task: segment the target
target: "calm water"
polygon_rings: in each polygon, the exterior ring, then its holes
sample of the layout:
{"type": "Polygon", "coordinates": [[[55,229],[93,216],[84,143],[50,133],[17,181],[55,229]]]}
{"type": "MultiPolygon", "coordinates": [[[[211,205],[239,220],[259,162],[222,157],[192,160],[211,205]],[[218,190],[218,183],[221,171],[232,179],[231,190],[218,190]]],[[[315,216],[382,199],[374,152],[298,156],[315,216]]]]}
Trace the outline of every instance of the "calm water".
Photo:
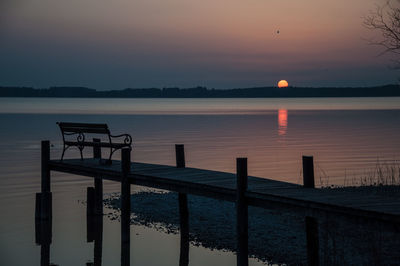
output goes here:
{"type": "MultiPolygon", "coordinates": [[[[301,155],[313,155],[315,159],[317,183],[342,185],[361,176],[374,172],[377,164],[396,164],[400,156],[400,98],[290,99],[80,99],[0,98],[0,105],[0,203],[0,211],[2,215],[0,230],[0,265],[38,265],[40,261],[40,248],[34,244],[34,196],[40,189],[40,141],[47,138],[53,143],[52,158],[60,157],[61,137],[55,121],[106,122],[114,133],[130,133],[134,140],[133,160],[174,165],[174,143],[186,144],[187,166],[235,172],[235,157],[249,157],[249,174],[297,183],[301,181],[301,155]]],[[[80,265],[93,260],[93,244],[86,242],[86,210],[84,204],[86,187],[92,185],[92,180],[83,177],[54,173],[52,177],[53,205],[53,241],[51,247],[51,261],[61,265],[80,265]]],[[[179,235],[168,235],[146,227],[132,226],[131,265],[177,265],[179,258],[179,235]]],[[[104,218],[103,265],[119,265],[120,253],[119,222],[104,218]]],[[[213,251],[200,247],[190,246],[190,265],[234,265],[236,258],[232,252],[213,251]]],[[[119,191],[119,185],[107,182],[104,189],[106,193],[119,191]]],[[[253,259],[252,265],[261,264],[253,259]]],[[[70,156],[78,155],[70,151],[70,156]]]]}

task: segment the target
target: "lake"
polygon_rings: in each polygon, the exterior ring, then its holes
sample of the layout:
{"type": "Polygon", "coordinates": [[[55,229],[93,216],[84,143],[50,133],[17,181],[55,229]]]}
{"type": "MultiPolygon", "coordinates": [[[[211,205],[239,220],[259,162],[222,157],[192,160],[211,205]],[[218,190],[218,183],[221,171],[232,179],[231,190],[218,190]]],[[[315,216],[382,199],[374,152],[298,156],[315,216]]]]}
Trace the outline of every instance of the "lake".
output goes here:
{"type": "MultiPolygon", "coordinates": [[[[61,154],[61,136],[56,121],[107,123],[113,133],[130,133],[135,141],[132,156],[134,161],[175,165],[174,144],[179,143],[185,144],[187,166],[231,172],[235,172],[235,157],[248,157],[249,174],[294,183],[301,183],[301,155],[314,155],[317,186],[344,185],[357,185],[366,177],[375,177],[378,169],[399,169],[400,143],[400,98],[233,99],[112,99],[0,98],[0,168],[0,210],[2,214],[0,230],[0,265],[40,265],[40,247],[35,244],[35,230],[34,215],[35,195],[40,189],[40,140],[49,139],[53,145],[51,152],[52,158],[59,158],[61,154]]],[[[61,265],[82,265],[93,260],[93,244],[86,242],[86,187],[93,185],[93,179],[57,173],[52,173],[53,206],[53,229],[51,249],[51,262],[61,265]]],[[[179,258],[179,235],[169,234],[141,225],[132,225],[131,265],[177,265],[179,258]]],[[[104,218],[102,265],[118,265],[120,260],[119,220],[104,218]]],[[[229,251],[212,250],[201,246],[190,245],[190,265],[234,265],[236,260],[235,254],[229,251]]],[[[119,184],[104,182],[104,193],[119,192],[119,184]]],[[[262,262],[252,259],[250,265],[262,265],[262,262]]],[[[70,150],[66,156],[77,156],[76,151],[70,150]]]]}

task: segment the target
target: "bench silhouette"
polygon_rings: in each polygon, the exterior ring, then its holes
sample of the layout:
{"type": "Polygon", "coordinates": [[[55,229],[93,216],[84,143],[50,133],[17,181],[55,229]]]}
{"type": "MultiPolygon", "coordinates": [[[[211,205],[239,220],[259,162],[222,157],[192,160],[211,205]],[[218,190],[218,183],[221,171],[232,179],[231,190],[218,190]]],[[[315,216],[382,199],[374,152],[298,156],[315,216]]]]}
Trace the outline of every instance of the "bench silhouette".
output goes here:
{"type": "Polygon", "coordinates": [[[80,152],[81,160],[83,160],[83,151],[84,147],[103,147],[110,148],[110,154],[108,159],[108,163],[111,163],[111,159],[114,152],[125,147],[132,149],[132,137],[128,134],[113,135],[111,134],[107,124],[83,123],[57,122],[62,134],[63,142],[63,150],[61,158],[61,162],[63,160],[66,150],[71,147],[77,147],[80,152]],[[98,139],[94,139],[91,141],[86,139],[85,134],[94,134],[103,135],[107,136],[108,141],[102,141],[98,139]],[[119,142],[113,142],[113,141],[123,138],[123,140],[119,142]]]}

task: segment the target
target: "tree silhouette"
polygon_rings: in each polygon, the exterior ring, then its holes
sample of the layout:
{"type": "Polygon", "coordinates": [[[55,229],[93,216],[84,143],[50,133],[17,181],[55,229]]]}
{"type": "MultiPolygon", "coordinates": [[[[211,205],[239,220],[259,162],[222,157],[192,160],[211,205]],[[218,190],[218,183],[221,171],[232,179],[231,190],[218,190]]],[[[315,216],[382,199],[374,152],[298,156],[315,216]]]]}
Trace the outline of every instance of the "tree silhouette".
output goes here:
{"type": "Polygon", "coordinates": [[[380,46],[384,48],[382,54],[390,53],[396,56],[394,60],[396,64],[395,68],[400,68],[400,4],[400,0],[389,1],[382,5],[377,5],[374,10],[370,11],[369,15],[364,17],[363,25],[368,29],[379,32],[381,37],[378,39],[371,39],[367,41],[371,44],[380,46]]]}

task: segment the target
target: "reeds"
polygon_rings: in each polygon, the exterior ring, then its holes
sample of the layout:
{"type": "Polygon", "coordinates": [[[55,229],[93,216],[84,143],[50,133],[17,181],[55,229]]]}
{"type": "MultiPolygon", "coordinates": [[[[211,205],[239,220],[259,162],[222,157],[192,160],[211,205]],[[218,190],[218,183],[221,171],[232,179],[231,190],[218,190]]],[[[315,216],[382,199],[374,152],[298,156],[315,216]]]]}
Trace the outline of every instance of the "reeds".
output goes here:
{"type": "Polygon", "coordinates": [[[372,186],[376,187],[381,186],[400,186],[400,162],[396,160],[382,161],[378,158],[376,163],[374,167],[368,169],[364,169],[364,172],[361,174],[354,174],[350,177],[345,168],[344,173],[343,185],[337,184],[331,184],[329,176],[317,163],[317,174],[320,184],[320,188],[328,188],[351,187],[365,187],[372,186]]]}

